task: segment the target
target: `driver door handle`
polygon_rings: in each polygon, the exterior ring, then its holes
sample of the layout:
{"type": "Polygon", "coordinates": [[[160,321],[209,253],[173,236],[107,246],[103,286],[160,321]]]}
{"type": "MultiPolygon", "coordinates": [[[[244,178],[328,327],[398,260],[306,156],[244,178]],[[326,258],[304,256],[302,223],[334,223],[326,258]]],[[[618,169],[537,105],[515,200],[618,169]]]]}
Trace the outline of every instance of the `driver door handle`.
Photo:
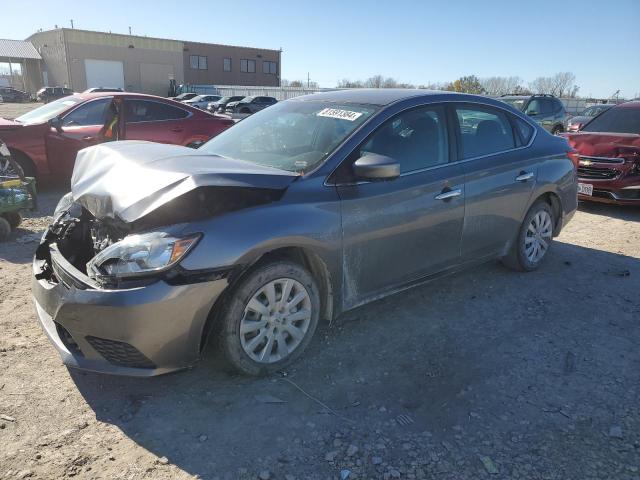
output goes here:
{"type": "Polygon", "coordinates": [[[462,195],[462,190],[460,189],[450,189],[452,190],[447,190],[433,197],[437,200],[442,200],[444,201],[462,195]]]}
{"type": "Polygon", "coordinates": [[[534,173],[530,172],[526,172],[522,171],[516,178],[515,180],[518,182],[525,182],[529,180],[534,177],[534,173]]]}

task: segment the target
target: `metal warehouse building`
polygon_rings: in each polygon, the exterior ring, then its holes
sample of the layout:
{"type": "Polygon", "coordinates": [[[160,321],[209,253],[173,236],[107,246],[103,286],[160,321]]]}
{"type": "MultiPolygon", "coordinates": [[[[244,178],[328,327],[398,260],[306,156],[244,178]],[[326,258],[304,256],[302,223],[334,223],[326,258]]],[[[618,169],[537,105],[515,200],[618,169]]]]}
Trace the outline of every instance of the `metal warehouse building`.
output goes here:
{"type": "Polygon", "coordinates": [[[40,84],[50,86],[67,86],[78,92],[91,87],[119,87],[129,91],[166,95],[170,79],[175,79],[177,84],[198,84],[276,86],[280,85],[281,51],[255,48],[191,42],[138,36],[63,28],[47,31],[37,32],[28,38],[41,57],[42,78],[40,84]]]}

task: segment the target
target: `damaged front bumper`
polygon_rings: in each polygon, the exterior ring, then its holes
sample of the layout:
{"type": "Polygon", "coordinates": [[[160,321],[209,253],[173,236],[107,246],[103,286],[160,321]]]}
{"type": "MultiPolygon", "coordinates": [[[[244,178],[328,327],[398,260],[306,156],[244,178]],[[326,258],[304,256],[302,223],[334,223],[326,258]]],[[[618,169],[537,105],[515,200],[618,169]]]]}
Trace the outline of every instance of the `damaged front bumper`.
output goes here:
{"type": "Polygon", "coordinates": [[[173,282],[166,279],[158,279],[146,284],[111,290],[102,288],[68,262],[57,249],[55,244],[42,243],[33,261],[32,290],[39,322],[61,356],[64,363],[71,367],[105,373],[136,376],[153,376],[189,367],[198,360],[203,344],[205,326],[212,307],[228,284],[224,274],[191,277],[188,281],[173,282]]]}

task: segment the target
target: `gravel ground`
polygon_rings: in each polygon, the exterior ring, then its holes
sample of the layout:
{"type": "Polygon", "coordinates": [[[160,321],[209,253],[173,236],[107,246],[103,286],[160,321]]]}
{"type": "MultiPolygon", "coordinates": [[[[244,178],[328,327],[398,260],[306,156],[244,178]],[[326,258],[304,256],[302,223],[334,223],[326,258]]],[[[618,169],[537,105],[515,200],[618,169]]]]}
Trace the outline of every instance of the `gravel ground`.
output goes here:
{"type": "Polygon", "coordinates": [[[61,192],[51,191],[42,194],[41,207],[0,250],[0,478],[165,479],[352,479],[425,478],[448,479],[640,479],[640,210],[584,205],[554,245],[544,266],[538,272],[517,275],[494,262],[411,290],[354,310],[320,331],[304,358],[284,375],[261,379],[238,377],[222,371],[212,348],[194,370],[150,379],[129,379],[67,370],[36,323],[29,293],[31,254],[61,192]]]}
{"type": "Polygon", "coordinates": [[[27,102],[23,103],[0,103],[0,118],[13,119],[38,107],[44,105],[43,103],[33,102],[27,102]]]}

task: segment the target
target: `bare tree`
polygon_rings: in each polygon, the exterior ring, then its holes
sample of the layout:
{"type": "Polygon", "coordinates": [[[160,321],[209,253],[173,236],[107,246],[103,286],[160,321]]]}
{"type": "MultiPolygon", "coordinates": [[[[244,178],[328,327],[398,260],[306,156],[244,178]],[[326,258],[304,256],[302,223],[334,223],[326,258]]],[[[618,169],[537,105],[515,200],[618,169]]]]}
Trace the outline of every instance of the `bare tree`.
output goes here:
{"type": "Polygon", "coordinates": [[[522,84],[522,80],[519,76],[503,77],[496,76],[483,79],[480,80],[480,83],[484,89],[487,95],[498,96],[513,93],[519,93],[523,90],[522,84]]]}
{"type": "Polygon", "coordinates": [[[528,85],[534,93],[545,94],[551,94],[560,97],[576,97],[579,88],[575,83],[575,75],[570,72],[560,72],[551,77],[538,77],[528,85]]]}
{"type": "Polygon", "coordinates": [[[416,88],[413,84],[399,82],[395,79],[391,77],[385,77],[381,75],[375,75],[363,81],[359,80],[353,81],[349,79],[342,79],[337,83],[338,88],[364,88],[362,87],[371,88],[416,88]]]}

